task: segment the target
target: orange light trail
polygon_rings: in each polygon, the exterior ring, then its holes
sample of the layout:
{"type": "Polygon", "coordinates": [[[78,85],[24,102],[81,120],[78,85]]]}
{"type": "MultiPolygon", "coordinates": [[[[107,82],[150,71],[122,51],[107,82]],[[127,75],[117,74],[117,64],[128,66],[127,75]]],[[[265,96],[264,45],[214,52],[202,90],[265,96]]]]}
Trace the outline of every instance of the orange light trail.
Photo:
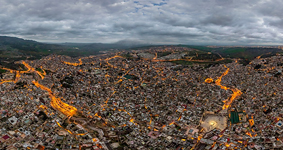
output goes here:
{"type": "Polygon", "coordinates": [[[117,55],[114,56],[109,58],[107,58],[105,59],[106,63],[111,67],[113,68],[117,68],[117,67],[109,63],[108,61],[115,58],[124,58],[124,57],[117,55]]]}
{"type": "Polygon", "coordinates": [[[228,68],[224,65],[225,69],[226,68],[228,69],[223,73],[222,74],[215,82],[216,85],[220,86],[221,89],[227,90],[228,88],[226,86],[222,86],[221,83],[222,77],[227,75],[230,69],[228,68]]]}
{"type": "Polygon", "coordinates": [[[157,59],[157,53],[155,53],[155,58],[154,56],[153,60],[157,59]]]}
{"type": "Polygon", "coordinates": [[[208,78],[204,81],[207,83],[212,83],[213,81],[213,79],[212,78],[208,78]]]}
{"type": "Polygon", "coordinates": [[[66,131],[72,135],[74,135],[71,131],[62,127],[59,123],[59,122],[56,121],[57,125],[62,128],[66,131]]]}
{"type": "Polygon", "coordinates": [[[28,67],[28,71],[24,71],[20,73],[31,72],[35,72],[42,78],[40,79],[44,79],[44,72],[43,74],[40,72],[36,70],[28,64],[26,62],[22,61],[22,63],[27,69],[28,67]]]}
{"type": "Polygon", "coordinates": [[[246,132],[246,135],[250,135],[248,136],[253,137],[251,133],[250,132],[246,132]]]}
{"type": "Polygon", "coordinates": [[[53,108],[58,110],[62,113],[67,116],[74,116],[72,115],[76,114],[77,110],[76,108],[67,104],[63,102],[62,102],[60,98],[56,98],[53,94],[51,90],[51,89],[48,88],[40,84],[36,81],[32,81],[33,84],[37,87],[41,88],[41,89],[46,91],[48,92],[51,99],[51,102],[50,103],[53,108]]]}
{"type": "Polygon", "coordinates": [[[152,120],[152,115],[149,123],[149,127],[148,127],[150,130],[151,126],[150,128],[152,120]]]}
{"type": "MultiPolygon", "coordinates": [[[[223,108],[222,106],[223,111],[224,109],[228,109],[231,105],[235,98],[241,95],[243,93],[238,89],[236,88],[232,89],[228,87],[221,85],[221,83],[222,77],[227,75],[230,69],[231,68],[227,68],[225,64],[224,67],[228,69],[223,73],[222,74],[215,82],[216,85],[220,86],[221,89],[227,90],[231,90],[233,93],[229,98],[223,101],[224,103],[223,108]]],[[[204,81],[207,83],[209,83],[213,82],[213,79],[212,78],[208,78],[204,81]]]]}
{"type": "Polygon", "coordinates": [[[79,59],[79,63],[73,63],[64,61],[62,62],[68,65],[77,66],[79,66],[83,64],[81,59],[79,59]]]}
{"type": "Polygon", "coordinates": [[[21,76],[21,74],[26,73],[35,72],[42,78],[40,79],[44,79],[44,77],[46,74],[45,70],[43,74],[40,72],[36,70],[25,62],[23,61],[22,60],[22,64],[29,70],[23,71],[14,70],[6,68],[0,68],[4,70],[10,71],[10,73],[14,73],[16,74],[15,77],[14,81],[12,80],[1,80],[0,84],[6,83],[8,82],[12,82],[17,83],[21,76]]]}

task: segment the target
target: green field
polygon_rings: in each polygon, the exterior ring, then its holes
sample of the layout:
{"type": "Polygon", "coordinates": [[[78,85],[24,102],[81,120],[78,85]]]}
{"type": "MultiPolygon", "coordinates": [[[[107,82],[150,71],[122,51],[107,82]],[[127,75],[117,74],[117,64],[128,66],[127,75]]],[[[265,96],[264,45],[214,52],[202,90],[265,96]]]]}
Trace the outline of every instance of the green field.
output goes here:
{"type": "Polygon", "coordinates": [[[172,61],[172,63],[180,64],[183,65],[192,65],[193,63],[193,62],[181,60],[176,60],[178,61],[172,61]]]}

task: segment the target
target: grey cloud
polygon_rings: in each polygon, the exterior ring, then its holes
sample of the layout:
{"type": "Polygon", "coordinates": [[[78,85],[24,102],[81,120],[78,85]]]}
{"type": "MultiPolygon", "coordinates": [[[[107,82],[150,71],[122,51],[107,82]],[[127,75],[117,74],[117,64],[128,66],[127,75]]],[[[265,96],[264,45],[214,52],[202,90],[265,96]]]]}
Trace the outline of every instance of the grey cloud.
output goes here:
{"type": "Polygon", "coordinates": [[[202,36],[200,35],[191,33],[187,33],[176,31],[161,31],[155,32],[157,31],[146,30],[148,31],[141,31],[140,30],[139,35],[156,36],[160,36],[171,37],[176,37],[181,38],[185,37],[189,38],[193,37],[202,36]]]}
{"type": "Polygon", "coordinates": [[[281,8],[283,3],[279,0],[270,1],[266,0],[165,0],[78,0],[24,0],[0,0],[0,35],[10,35],[42,41],[71,42],[116,42],[120,40],[129,39],[141,40],[148,43],[169,44],[222,44],[226,45],[231,44],[278,43],[283,40],[282,30],[283,22],[283,12],[281,8]]]}
{"type": "Polygon", "coordinates": [[[123,31],[134,30],[140,28],[148,28],[153,26],[142,22],[138,22],[130,23],[126,22],[128,23],[115,23],[113,26],[114,29],[117,30],[123,31]]]}
{"type": "Polygon", "coordinates": [[[222,26],[226,26],[231,24],[233,20],[234,19],[230,16],[222,14],[218,14],[220,15],[216,15],[210,16],[208,17],[203,20],[202,19],[202,23],[207,24],[212,24],[222,26]]]}

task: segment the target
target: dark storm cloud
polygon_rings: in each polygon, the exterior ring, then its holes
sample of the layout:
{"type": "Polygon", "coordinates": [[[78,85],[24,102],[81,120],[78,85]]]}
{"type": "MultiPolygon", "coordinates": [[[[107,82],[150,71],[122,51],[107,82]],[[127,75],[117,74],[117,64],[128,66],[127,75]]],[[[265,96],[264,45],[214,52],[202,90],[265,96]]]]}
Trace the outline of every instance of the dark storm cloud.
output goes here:
{"type": "Polygon", "coordinates": [[[148,43],[169,44],[223,44],[227,45],[232,44],[280,44],[283,39],[283,9],[281,9],[283,2],[279,0],[178,0],[59,0],[24,0],[0,0],[0,35],[6,35],[49,42],[116,42],[122,40],[136,40],[148,43]]]}

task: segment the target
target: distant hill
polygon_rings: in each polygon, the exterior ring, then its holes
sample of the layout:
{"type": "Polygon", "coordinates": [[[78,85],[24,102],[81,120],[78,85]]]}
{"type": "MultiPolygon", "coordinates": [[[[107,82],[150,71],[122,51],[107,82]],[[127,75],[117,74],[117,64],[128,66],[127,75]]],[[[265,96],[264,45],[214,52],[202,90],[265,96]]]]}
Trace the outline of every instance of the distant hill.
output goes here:
{"type": "Polygon", "coordinates": [[[278,53],[282,53],[283,51],[276,46],[268,46],[254,47],[248,46],[244,47],[240,46],[239,47],[235,46],[235,47],[222,46],[214,47],[203,46],[185,45],[179,45],[177,46],[183,47],[187,47],[200,50],[202,51],[218,53],[219,54],[223,57],[226,58],[237,58],[251,60],[258,56],[267,57],[275,55],[278,53]]]}
{"type": "Polygon", "coordinates": [[[75,47],[81,50],[91,51],[92,50],[99,51],[103,51],[113,49],[126,49],[140,47],[146,46],[150,45],[139,41],[129,40],[122,40],[115,43],[65,43],[59,44],[59,45],[75,47]]]}
{"type": "Polygon", "coordinates": [[[82,56],[93,55],[99,54],[100,51],[104,51],[116,49],[118,50],[121,49],[125,49],[134,47],[143,46],[144,45],[139,42],[131,41],[125,41],[127,40],[117,42],[117,43],[108,44],[100,43],[72,43],[52,44],[42,43],[31,40],[25,40],[20,38],[4,36],[0,36],[0,61],[9,61],[11,62],[16,60],[29,59],[39,59],[43,56],[46,56],[52,54],[66,55],[74,57],[82,56]]]}
{"type": "Polygon", "coordinates": [[[43,56],[48,55],[54,53],[60,53],[64,51],[71,50],[73,49],[71,48],[65,47],[60,45],[40,43],[35,41],[30,40],[26,40],[19,38],[14,37],[0,36],[0,58],[1,60],[5,60],[30,59],[35,59],[40,58],[43,56]]]}
{"type": "Polygon", "coordinates": [[[0,36],[0,50],[3,50],[1,51],[16,49],[23,52],[24,51],[28,51],[26,52],[32,51],[37,52],[48,51],[48,50],[52,51],[64,49],[66,48],[59,45],[53,44],[47,44],[34,41],[30,40],[26,40],[19,38],[14,37],[0,36]]]}

